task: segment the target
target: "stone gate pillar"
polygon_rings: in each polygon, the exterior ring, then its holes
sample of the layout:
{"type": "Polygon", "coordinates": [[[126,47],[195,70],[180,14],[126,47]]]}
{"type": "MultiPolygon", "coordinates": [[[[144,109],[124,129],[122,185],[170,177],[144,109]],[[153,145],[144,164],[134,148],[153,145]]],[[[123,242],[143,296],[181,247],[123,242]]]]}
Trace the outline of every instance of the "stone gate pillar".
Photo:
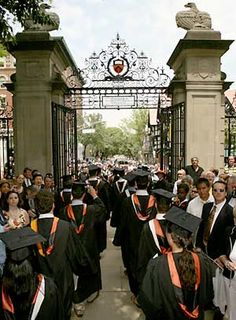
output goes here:
{"type": "Polygon", "coordinates": [[[68,88],[67,88],[65,76],[65,70],[69,67],[76,70],[77,67],[62,37],[51,37],[49,33],[44,31],[18,33],[16,37],[17,43],[11,47],[10,51],[16,59],[16,74],[13,86],[14,100],[14,134],[15,156],[16,173],[22,172],[23,168],[26,166],[37,169],[44,174],[47,172],[52,172],[53,159],[52,150],[52,102],[64,105],[64,94],[68,88]]]}
{"type": "Polygon", "coordinates": [[[222,40],[220,32],[201,29],[197,30],[188,30],[184,38],[180,40],[173,52],[167,64],[174,70],[175,74],[170,86],[170,90],[173,95],[173,105],[184,102],[185,108],[185,164],[189,164],[191,157],[198,156],[200,160],[200,164],[204,169],[208,169],[212,166],[216,168],[223,168],[224,164],[224,91],[229,87],[230,83],[225,82],[225,75],[221,70],[221,58],[229,48],[233,40],[222,40]]]}

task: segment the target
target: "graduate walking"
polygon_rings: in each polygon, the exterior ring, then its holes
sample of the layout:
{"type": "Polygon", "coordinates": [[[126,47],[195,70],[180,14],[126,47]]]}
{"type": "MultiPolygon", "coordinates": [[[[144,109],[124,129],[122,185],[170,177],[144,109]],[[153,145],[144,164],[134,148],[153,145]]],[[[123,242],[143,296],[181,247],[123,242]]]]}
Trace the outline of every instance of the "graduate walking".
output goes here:
{"type": "Polygon", "coordinates": [[[212,273],[212,267],[209,261],[200,254],[194,253],[191,249],[191,235],[197,228],[200,222],[200,219],[176,207],[172,207],[165,216],[166,221],[168,221],[166,233],[167,239],[171,248],[171,252],[156,258],[150,261],[141,288],[138,298],[138,301],[148,320],[171,320],[204,319],[204,311],[212,302],[213,296],[212,273]]]}

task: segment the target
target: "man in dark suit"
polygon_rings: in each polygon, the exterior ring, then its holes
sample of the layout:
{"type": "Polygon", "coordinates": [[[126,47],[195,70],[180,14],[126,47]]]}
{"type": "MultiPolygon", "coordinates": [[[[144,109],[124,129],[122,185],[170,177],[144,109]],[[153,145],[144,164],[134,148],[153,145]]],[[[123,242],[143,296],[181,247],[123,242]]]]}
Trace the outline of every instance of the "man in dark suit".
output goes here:
{"type": "MultiPolygon", "coordinates": [[[[202,249],[206,253],[214,260],[223,267],[219,257],[224,254],[224,244],[225,240],[224,237],[227,227],[233,227],[234,224],[233,209],[226,201],[227,191],[227,187],[225,182],[219,180],[214,183],[212,187],[212,193],[214,198],[214,202],[207,203],[203,206],[202,217],[202,221],[199,227],[198,234],[197,232],[196,246],[202,249]]],[[[223,319],[223,316],[217,308],[214,316],[214,320],[223,319]]]]}
{"type": "Polygon", "coordinates": [[[224,240],[223,238],[226,228],[234,225],[233,208],[227,203],[226,199],[227,193],[226,186],[225,182],[221,181],[216,181],[213,185],[212,191],[214,199],[214,202],[207,203],[203,206],[202,217],[202,221],[199,228],[197,235],[196,246],[200,248],[209,255],[212,259],[216,259],[223,254],[224,240]]]}

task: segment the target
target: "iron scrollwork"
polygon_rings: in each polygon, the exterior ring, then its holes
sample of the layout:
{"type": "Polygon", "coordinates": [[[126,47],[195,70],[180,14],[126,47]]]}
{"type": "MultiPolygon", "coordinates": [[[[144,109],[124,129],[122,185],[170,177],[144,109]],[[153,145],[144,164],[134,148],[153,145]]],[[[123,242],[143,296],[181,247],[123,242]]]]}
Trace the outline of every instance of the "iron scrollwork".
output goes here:
{"type": "Polygon", "coordinates": [[[162,87],[167,86],[170,79],[168,75],[164,73],[164,69],[155,68],[151,67],[151,61],[142,51],[139,55],[134,49],[130,51],[129,47],[124,40],[120,38],[118,33],[116,39],[113,39],[107,50],[102,50],[98,55],[95,51],[89,59],[85,59],[85,68],[80,71],[81,78],[84,80],[84,87],[101,87],[101,82],[112,81],[112,87],[120,86],[116,83],[122,82],[122,85],[133,87],[162,87]]]}
{"type": "MultiPolygon", "coordinates": [[[[131,51],[125,41],[117,34],[116,39],[113,39],[107,50],[103,50],[98,54],[94,52],[91,57],[85,60],[85,68],[78,70],[80,86],[74,79],[75,72],[69,72],[67,82],[70,89],[70,93],[65,99],[66,106],[81,109],[128,109],[145,108],[149,109],[157,107],[159,97],[166,97],[165,91],[170,81],[170,77],[165,73],[163,68],[154,69],[151,65],[151,60],[142,51],[139,55],[134,49],[131,51]]],[[[161,105],[165,108],[166,104],[162,101],[161,105]]]]}

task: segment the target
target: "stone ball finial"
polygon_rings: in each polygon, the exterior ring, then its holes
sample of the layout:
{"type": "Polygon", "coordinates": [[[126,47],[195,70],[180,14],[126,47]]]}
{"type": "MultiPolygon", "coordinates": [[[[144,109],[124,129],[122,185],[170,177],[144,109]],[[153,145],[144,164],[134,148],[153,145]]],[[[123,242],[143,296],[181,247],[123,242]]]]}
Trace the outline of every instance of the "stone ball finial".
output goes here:
{"type": "Polygon", "coordinates": [[[44,31],[49,32],[49,31],[58,30],[60,23],[60,19],[58,15],[59,14],[53,13],[55,12],[45,11],[51,8],[51,6],[50,5],[46,3],[42,3],[40,6],[40,11],[44,14],[45,14],[50,18],[51,22],[50,24],[48,23],[44,24],[36,23],[29,17],[29,19],[26,19],[24,25],[24,31],[40,31],[40,32],[44,31]]]}
{"type": "Polygon", "coordinates": [[[190,2],[185,5],[186,8],[189,8],[189,10],[181,11],[177,12],[176,17],[176,22],[177,26],[186,30],[195,30],[204,29],[208,30],[211,29],[211,19],[210,15],[206,12],[198,10],[197,6],[194,2],[190,2]]]}

